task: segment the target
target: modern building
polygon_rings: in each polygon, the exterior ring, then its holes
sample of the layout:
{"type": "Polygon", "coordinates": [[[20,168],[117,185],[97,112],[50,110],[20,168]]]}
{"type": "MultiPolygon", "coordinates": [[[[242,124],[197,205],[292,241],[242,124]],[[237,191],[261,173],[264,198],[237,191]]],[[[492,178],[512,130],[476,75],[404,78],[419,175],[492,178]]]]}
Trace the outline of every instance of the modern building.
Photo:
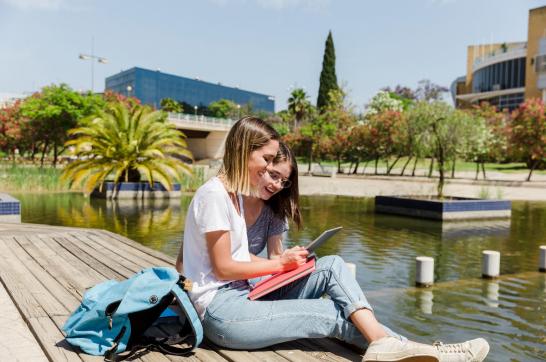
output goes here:
{"type": "Polygon", "coordinates": [[[541,98],[546,100],[546,6],[529,10],[528,31],[527,42],[518,42],[472,45],[467,47],[467,54],[466,75],[456,78],[451,85],[451,93],[456,107],[467,107],[485,100],[501,109],[513,110],[527,98],[541,98]]]}
{"type": "Polygon", "coordinates": [[[106,78],[105,85],[105,90],[110,90],[124,95],[137,97],[142,103],[159,108],[162,99],[169,98],[196,106],[207,106],[211,103],[223,99],[228,99],[241,106],[250,104],[254,110],[269,112],[274,112],[274,97],[233,87],[225,86],[219,83],[215,84],[197,79],[192,79],[184,77],[146,69],[135,67],[106,78]]]}

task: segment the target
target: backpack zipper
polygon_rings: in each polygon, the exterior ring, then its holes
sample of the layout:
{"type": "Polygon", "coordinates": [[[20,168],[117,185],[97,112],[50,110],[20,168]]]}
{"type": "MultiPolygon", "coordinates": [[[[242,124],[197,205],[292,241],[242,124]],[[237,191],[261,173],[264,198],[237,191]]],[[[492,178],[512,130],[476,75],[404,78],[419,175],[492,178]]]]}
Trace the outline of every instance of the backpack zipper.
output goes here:
{"type": "Polygon", "coordinates": [[[105,309],[105,315],[107,318],[108,324],[108,328],[111,330],[113,327],[113,319],[112,317],[113,315],[117,310],[121,302],[122,301],[115,301],[117,302],[110,303],[105,309]]]}

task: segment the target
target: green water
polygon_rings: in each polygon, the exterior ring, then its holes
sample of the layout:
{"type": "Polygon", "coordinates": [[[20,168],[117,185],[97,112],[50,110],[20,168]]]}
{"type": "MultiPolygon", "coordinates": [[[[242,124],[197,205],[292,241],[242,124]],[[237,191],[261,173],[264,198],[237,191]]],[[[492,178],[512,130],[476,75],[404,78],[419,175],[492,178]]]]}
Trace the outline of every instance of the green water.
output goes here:
{"type": "MultiPolygon", "coordinates": [[[[514,202],[512,220],[448,224],[375,214],[372,199],[360,198],[314,196],[303,198],[302,203],[305,227],[302,231],[291,230],[286,241],[287,246],[309,241],[326,228],[339,225],[344,227],[340,235],[318,250],[320,255],[337,254],[357,265],[357,278],[381,322],[411,339],[429,343],[435,340],[454,342],[482,336],[488,339],[492,347],[488,361],[546,361],[546,273],[537,273],[539,246],[546,244],[546,202],[514,202]],[[415,259],[419,254],[435,257],[436,286],[426,289],[414,289],[415,259]],[[487,249],[501,251],[501,274],[507,274],[497,281],[481,280],[481,251],[487,249]]],[[[22,222],[107,229],[174,256],[181,245],[185,215],[192,196],[186,196],[181,200],[148,204],[131,202],[108,202],[104,200],[90,200],[75,194],[30,194],[13,194],[22,201],[22,222]]]]}

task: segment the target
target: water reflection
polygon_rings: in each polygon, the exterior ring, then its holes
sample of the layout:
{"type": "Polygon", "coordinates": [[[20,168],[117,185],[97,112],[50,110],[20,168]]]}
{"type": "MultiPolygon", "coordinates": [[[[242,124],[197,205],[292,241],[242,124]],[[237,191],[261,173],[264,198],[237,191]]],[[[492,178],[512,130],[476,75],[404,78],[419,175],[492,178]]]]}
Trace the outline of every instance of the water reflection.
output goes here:
{"type": "Polygon", "coordinates": [[[415,294],[418,301],[418,305],[422,313],[427,314],[432,314],[433,309],[433,301],[434,297],[433,292],[431,289],[423,289],[423,290],[415,294]]]}
{"type": "MultiPolygon", "coordinates": [[[[507,220],[460,223],[446,223],[375,214],[372,199],[326,196],[304,197],[302,202],[305,227],[301,230],[289,229],[286,245],[304,244],[329,227],[341,225],[345,228],[316,252],[320,255],[339,254],[348,262],[355,264],[357,277],[381,321],[396,331],[418,341],[431,342],[437,339],[447,342],[454,342],[482,336],[488,339],[492,346],[489,361],[538,361],[546,359],[546,274],[536,272],[539,249],[546,239],[546,202],[513,202],[511,222],[507,220]],[[435,286],[429,289],[414,289],[415,259],[419,254],[435,258],[435,286]],[[481,279],[481,251],[487,249],[501,251],[501,273],[514,275],[491,281],[481,279]]],[[[181,245],[185,216],[192,196],[185,196],[179,200],[150,202],[91,200],[75,194],[27,194],[16,195],[22,202],[22,221],[48,224],[107,229],[174,256],[181,245]]]]}
{"type": "Polygon", "coordinates": [[[471,220],[442,222],[438,221],[396,216],[377,215],[374,219],[374,227],[383,230],[397,230],[401,231],[406,230],[431,235],[442,240],[455,240],[470,237],[483,236],[506,237],[510,235],[511,219],[471,220]]]}
{"type": "Polygon", "coordinates": [[[491,281],[486,281],[483,285],[483,289],[484,301],[487,306],[492,308],[496,308],[499,307],[499,282],[495,280],[489,280],[491,281]]]}

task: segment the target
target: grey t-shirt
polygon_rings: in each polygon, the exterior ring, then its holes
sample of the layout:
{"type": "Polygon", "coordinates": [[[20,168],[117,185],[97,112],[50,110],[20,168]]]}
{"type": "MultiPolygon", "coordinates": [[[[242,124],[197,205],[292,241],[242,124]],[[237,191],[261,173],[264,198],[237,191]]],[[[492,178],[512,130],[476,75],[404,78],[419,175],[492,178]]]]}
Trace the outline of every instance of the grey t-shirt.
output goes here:
{"type": "Polygon", "coordinates": [[[247,228],[248,244],[250,253],[257,255],[261,253],[267,247],[267,241],[271,236],[281,234],[288,230],[288,225],[286,221],[281,219],[276,216],[268,205],[264,205],[261,212],[256,221],[253,225],[247,228]]]}

